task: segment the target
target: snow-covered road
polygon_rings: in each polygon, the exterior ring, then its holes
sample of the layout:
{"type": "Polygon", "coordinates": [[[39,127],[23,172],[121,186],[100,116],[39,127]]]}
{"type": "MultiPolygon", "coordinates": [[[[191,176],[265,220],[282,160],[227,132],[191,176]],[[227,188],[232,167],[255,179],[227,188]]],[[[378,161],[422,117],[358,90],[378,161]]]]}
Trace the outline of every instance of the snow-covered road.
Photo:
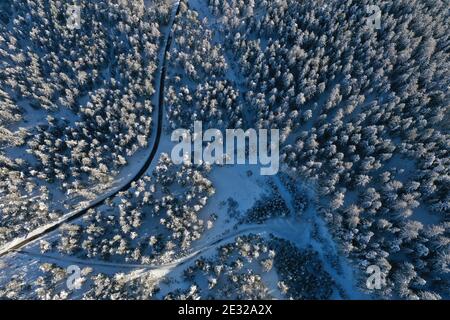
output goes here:
{"type": "MultiPolygon", "coordinates": [[[[95,200],[86,208],[79,209],[65,215],[58,221],[39,228],[29,233],[26,237],[16,239],[0,248],[0,257],[12,251],[17,254],[27,256],[33,259],[59,262],[65,265],[73,264],[92,267],[111,268],[118,272],[124,269],[131,272],[135,271],[139,274],[151,272],[159,276],[163,276],[192,262],[197,258],[203,255],[208,255],[221,246],[234,241],[236,237],[251,234],[256,234],[266,237],[273,236],[291,241],[298,247],[303,249],[311,247],[318,252],[324,264],[325,269],[332,277],[344,294],[343,297],[354,299],[368,298],[357,289],[354,272],[349,261],[342,257],[324,222],[318,215],[313,206],[309,206],[307,210],[299,216],[295,210],[294,199],[278,176],[273,178],[274,184],[290,211],[290,217],[271,219],[257,225],[240,225],[224,234],[208,236],[201,240],[188,252],[184,253],[184,256],[169,263],[157,264],[137,264],[108,262],[99,260],[75,258],[73,257],[48,254],[41,254],[23,249],[26,245],[59,228],[62,224],[72,221],[81,216],[89,210],[102,204],[106,199],[114,197],[118,192],[128,189],[133,181],[137,180],[147,172],[157,154],[163,125],[163,113],[164,87],[167,68],[166,54],[170,49],[172,41],[172,29],[181,5],[178,1],[165,36],[166,41],[164,50],[161,54],[161,63],[159,67],[159,88],[157,96],[159,103],[157,113],[158,125],[155,132],[152,136],[154,140],[150,154],[145,164],[133,178],[123,185],[103,195],[95,200]],[[319,233],[319,238],[315,238],[313,232],[319,233]]],[[[308,192],[310,198],[313,192],[308,192]]]]}

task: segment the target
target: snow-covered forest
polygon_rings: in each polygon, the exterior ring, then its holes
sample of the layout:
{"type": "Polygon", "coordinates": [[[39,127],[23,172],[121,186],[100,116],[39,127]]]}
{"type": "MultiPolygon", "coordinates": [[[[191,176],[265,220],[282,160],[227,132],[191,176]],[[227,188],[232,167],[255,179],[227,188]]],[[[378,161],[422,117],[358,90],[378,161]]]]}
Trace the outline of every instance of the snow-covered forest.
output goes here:
{"type": "Polygon", "coordinates": [[[77,1],[81,6],[80,29],[66,27],[69,2],[58,0],[18,0],[0,4],[0,242],[0,298],[73,299],[450,299],[450,175],[450,8],[447,0],[354,1],[242,0],[144,0],[77,1]],[[170,158],[172,129],[193,129],[194,121],[202,121],[205,128],[280,129],[280,172],[275,176],[261,176],[255,165],[173,164],[170,158]],[[376,265],[381,271],[381,288],[367,287],[367,267],[376,265]],[[380,8],[380,29],[367,23],[369,4],[380,8]],[[69,265],[82,269],[76,287],[67,286],[69,265]],[[87,208],[75,217],[70,214],[80,208],[87,208]],[[155,158],[145,167],[149,155],[155,158]],[[33,234],[30,240],[20,238],[33,234]]]}
{"type": "Polygon", "coordinates": [[[1,183],[0,196],[0,243],[4,243],[62,215],[76,203],[92,199],[112,185],[121,170],[138,150],[148,147],[152,125],[153,97],[161,38],[161,26],[167,24],[170,12],[168,7],[163,3],[147,8],[142,3],[122,1],[81,1],[82,22],[79,29],[71,29],[66,26],[66,14],[69,4],[64,1],[25,1],[11,1],[2,5],[11,13],[4,16],[0,28],[0,142],[1,183]]]}

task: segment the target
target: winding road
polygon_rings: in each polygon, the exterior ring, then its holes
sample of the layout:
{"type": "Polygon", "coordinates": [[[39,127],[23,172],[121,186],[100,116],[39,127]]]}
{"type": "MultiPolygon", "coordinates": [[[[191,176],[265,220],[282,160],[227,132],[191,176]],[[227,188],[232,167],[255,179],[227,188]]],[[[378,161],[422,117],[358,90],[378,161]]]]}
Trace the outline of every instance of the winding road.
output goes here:
{"type": "Polygon", "coordinates": [[[280,235],[280,230],[277,228],[267,227],[267,225],[260,225],[256,226],[251,226],[237,230],[223,237],[215,239],[204,245],[198,248],[190,250],[192,251],[181,258],[173,260],[169,263],[157,264],[143,264],[121,263],[108,262],[99,260],[78,258],[66,257],[63,258],[49,254],[37,253],[25,250],[15,250],[16,253],[38,258],[44,258],[53,261],[64,262],[64,263],[90,266],[119,268],[134,269],[157,270],[176,267],[185,264],[209,250],[225,244],[235,240],[236,237],[252,233],[280,235]]]}
{"type": "Polygon", "coordinates": [[[137,181],[145,174],[152,163],[157,153],[161,137],[163,124],[163,111],[164,101],[165,81],[167,69],[167,54],[170,50],[172,42],[172,29],[180,10],[180,1],[177,1],[175,13],[170,22],[168,28],[168,36],[167,36],[162,60],[159,83],[157,117],[157,122],[155,140],[149,155],[144,164],[136,174],[125,184],[99,197],[90,203],[87,207],[76,210],[65,215],[55,222],[42,226],[28,233],[26,236],[17,238],[0,247],[0,258],[12,251],[18,250],[22,248],[26,245],[57,229],[63,225],[76,219],[86,214],[89,210],[97,207],[101,205],[108,199],[112,199],[119,193],[127,190],[131,187],[132,183],[137,181]]]}
{"type": "MultiPolygon", "coordinates": [[[[282,221],[276,220],[260,225],[251,225],[243,227],[223,235],[218,238],[207,239],[204,243],[193,249],[184,256],[169,263],[157,264],[136,264],[108,262],[99,260],[64,257],[64,259],[55,255],[32,252],[24,249],[25,246],[56,230],[66,223],[70,222],[83,216],[90,210],[103,204],[107,200],[115,197],[119,193],[127,190],[146,173],[153,162],[157,154],[162,134],[165,84],[167,69],[167,57],[171,47],[173,34],[173,26],[177,19],[180,9],[180,1],[176,1],[175,13],[169,22],[165,45],[160,65],[157,116],[156,133],[152,134],[153,144],[149,154],[140,170],[125,184],[110,191],[91,202],[87,207],[76,210],[65,215],[57,221],[38,228],[29,233],[24,237],[18,238],[0,247],[0,258],[12,252],[31,257],[40,258],[72,264],[112,268],[119,268],[149,271],[168,271],[186,264],[209,251],[232,241],[238,236],[246,234],[255,233],[262,235],[272,235],[279,238],[288,239],[300,247],[306,243],[311,242],[306,231],[291,224],[292,221],[282,221]]],[[[351,296],[353,289],[349,284],[353,283],[352,273],[350,271],[333,274],[334,279],[347,295],[351,296]]],[[[296,216],[292,198],[288,191],[283,187],[283,183],[277,177],[275,184],[291,212],[291,216],[296,216]]],[[[324,251],[324,258],[331,253],[337,255],[337,250],[332,244],[331,237],[329,241],[321,244],[329,249],[324,251]]],[[[333,273],[333,267],[328,262],[325,266],[328,272],[333,273]]],[[[310,211],[310,215],[303,215],[304,220],[308,217],[312,220],[314,213],[310,211]]],[[[345,267],[350,270],[344,262],[345,267]]]]}

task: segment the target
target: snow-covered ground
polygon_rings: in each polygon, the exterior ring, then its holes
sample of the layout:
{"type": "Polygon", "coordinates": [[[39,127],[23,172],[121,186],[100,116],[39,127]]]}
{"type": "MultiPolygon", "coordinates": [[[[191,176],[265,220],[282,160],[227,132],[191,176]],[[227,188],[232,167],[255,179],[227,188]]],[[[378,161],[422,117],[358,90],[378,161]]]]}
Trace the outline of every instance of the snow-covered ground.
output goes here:
{"type": "MultiPolygon", "coordinates": [[[[75,205],[67,205],[65,195],[63,195],[53,186],[49,186],[52,192],[61,204],[64,203],[64,207],[69,207],[69,211],[63,215],[57,220],[30,231],[27,235],[15,239],[5,244],[0,247],[0,256],[3,255],[19,244],[29,239],[45,233],[48,230],[70,219],[86,209],[95,206],[115,194],[125,186],[135,179],[137,174],[142,168],[149,157],[152,148],[157,142],[157,136],[156,132],[160,129],[156,123],[152,127],[152,132],[147,149],[140,149],[128,160],[127,164],[119,173],[112,184],[108,185],[107,190],[99,195],[94,199],[90,201],[85,201],[79,202],[75,205]]],[[[168,41],[172,26],[179,3],[176,1],[173,2],[172,17],[168,26],[164,27],[162,31],[164,38],[163,45],[168,41]]],[[[159,59],[159,63],[155,78],[155,83],[160,84],[164,65],[165,45],[160,47],[159,59]]],[[[152,98],[152,105],[158,106],[161,92],[158,87],[155,94],[152,98]]],[[[155,107],[153,119],[157,119],[159,115],[159,108],[155,107]]],[[[38,116],[33,119],[39,119],[38,116]]],[[[36,122],[31,125],[35,126],[36,122]]],[[[26,113],[30,113],[29,109],[26,113]]]]}
{"type": "MultiPolygon", "coordinates": [[[[40,254],[37,246],[30,245],[26,247],[19,253],[12,253],[1,261],[6,264],[3,281],[11,274],[33,268],[43,262],[52,262],[64,267],[71,265],[78,265],[82,267],[91,267],[99,272],[112,275],[118,273],[134,274],[141,272],[154,275],[157,279],[162,279],[166,276],[174,279],[183,272],[187,266],[200,256],[209,257],[215,254],[215,249],[225,244],[234,242],[236,237],[251,234],[257,234],[265,237],[270,235],[291,241],[299,248],[304,249],[311,248],[318,253],[325,269],[332,277],[338,289],[333,294],[334,299],[368,299],[367,295],[363,294],[357,287],[357,276],[348,260],[340,256],[338,249],[321,217],[317,213],[313,204],[315,200],[313,189],[308,187],[304,189],[311,203],[306,211],[299,215],[295,214],[292,195],[288,191],[278,176],[273,177],[261,176],[257,174],[249,176],[248,171],[259,172],[255,166],[241,165],[234,166],[215,167],[209,177],[215,186],[216,193],[201,212],[205,214],[216,213],[218,218],[213,228],[205,232],[201,239],[195,242],[190,251],[181,258],[167,264],[159,265],[149,265],[126,263],[116,263],[93,259],[79,259],[74,257],[51,254],[40,254]],[[288,217],[270,219],[261,224],[240,224],[236,218],[229,216],[227,201],[230,197],[239,204],[238,210],[241,214],[250,208],[263,195],[270,192],[269,182],[273,182],[293,214],[288,217]]],[[[263,276],[269,287],[275,288],[278,281],[276,274],[272,272],[263,276]]],[[[166,143],[161,143],[161,152],[167,152],[171,144],[166,140],[169,136],[165,135],[163,139],[166,143]]],[[[50,234],[44,238],[48,240],[54,235],[50,234]]],[[[273,289],[276,295],[277,290],[273,289]]]]}
{"type": "MultiPolygon", "coordinates": [[[[202,210],[201,217],[209,216],[214,213],[218,217],[211,229],[206,231],[199,240],[194,242],[191,249],[181,257],[168,264],[154,265],[109,262],[98,260],[80,259],[74,257],[40,253],[36,241],[21,248],[20,252],[10,253],[1,259],[0,285],[6,281],[15,273],[22,272],[29,274],[31,279],[35,277],[39,265],[44,262],[55,262],[63,268],[70,265],[89,266],[99,272],[111,275],[124,272],[130,279],[150,274],[156,279],[162,279],[167,276],[171,278],[178,278],[189,264],[200,256],[213,256],[217,247],[234,241],[236,237],[248,234],[256,234],[266,237],[270,235],[290,241],[298,247],[304,249],[311,248],[318,253],[325,269],[332,277],[338,289],[332,294],[334,299],[365,299],[370,298],[358,289],[358,277],[348,260],[343,258],[325,223],[316,210],[317,199],[313,187],[299,181],[296,186],[307,196],[310,204],[305,212],[299,214],[295,209],[293,196],[288,190],[279,176],[259,176],[259,166],[243,165],[214,167],[208,177],[212,182],[216,191],[202,210]],[[290,216],[284,217],[270,218],[260,224],[244,223],[239,219],[248,210],[264,195],[269,195],[273,190],[270,185],[275,185],[276,191],[284,201],[290,212],[290,216]],[[230,198],[238,204],[234,213],[230,214],[230,198]]],[[[76,214],[82,208],[88,207],[105,199],[127,184],[140,169],[148,156],[148,150],[141,150],[130,159],[127,166],[120,172],[111,188],[92,202],[80,203],[77,209],[63,216],[59,221],[40,228],[29,234],[26,238],[36,234],[45,233],[45,230],[76,214]]],[[[163,130],[155,158],[159,159],[163,153],[170,154],[174,143],[170,141],[170,131],[163,130]]],[[[282,298],[278,293],[277,285],[278,279],[277,273],[273,270],[263,276],[274,297],[282,298]]],[[[190,5],[213,22],[213,17],[209,15],[204,3],[198,0],[189,0],[190,5]]],[[[4,254],[11,248],[24,239],[16,239],[0,249],[0,254],[4,254]]],[[[226,76],[239,83],[239,75],[230,67],[226,76]]],[[[56,236],[56,230],[38,239],[51,239],[56,236]]],[[[149,149],[154,144],[156,126],[154,125],[149,149]]],[[[162,64],[160,64],[156,78],[157,83],[160,83],[162,64]]],[[[147,169],[148,175],[155,169],[156,160],[147,169]]],[[[167,27],[164,31],[166,40],[171,30],[167,27]]],[[[168,128],[167,118],[163,117],[163,127],[168,128]]],[[[154,106],[158,103],[159,93],[154,96],[154,106]]],[[[162,48],[160,59],[164,53],[162,48]]]]}

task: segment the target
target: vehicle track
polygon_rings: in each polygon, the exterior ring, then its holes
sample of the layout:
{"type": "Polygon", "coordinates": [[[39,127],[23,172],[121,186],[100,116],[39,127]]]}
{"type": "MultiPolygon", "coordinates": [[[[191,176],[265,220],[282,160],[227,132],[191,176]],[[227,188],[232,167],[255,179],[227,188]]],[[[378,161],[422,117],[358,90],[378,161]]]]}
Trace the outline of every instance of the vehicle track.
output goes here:
{"type": "Polygon", "coordinates": [[[112,199],[119,193],[127,190],[131,187],[132,183],[138,181],[146,172],[152,163],[156,155],[159,145],[162,132],[163,118],[164,93],[165,89],[165,82],[167,67],[167,55],[170,50],[173,36],[172,29],[177,19],[180,8],[180,0],[176,4],[176,9],[175,14],[171,22],[163,54],[159,90],[158,104],[157,127],[155,141],[149,155],[141,169],[136,173],[132,179],[121,187],[106,195],[93,201],[88,207],[76,210],[63,216],[61,219],[55,222],[38,228],[32,231],[25,236],[20,238],[17,238],[7,243],[0,248],[0,257],[5,255],[14,250],[17,250],[32,242],[53,231],[56,230],[64,224],[72,221],[84,215],[91,209],[93,209],[103,204],[108,199],[112,199]]]}
{"type": "Polygon", "coordinates": [[[269,233],[277,234],[279,233],[276,229],[267,228],[267,225],[262,225],[258,226],[250,226],[223,236],[217,239],[214,239],[208,243],[198,248],[194,249],[184,257],[175,260],[169,263],[163,264],[140,264],[122,263],[106,262],[98,260],[55,256],[47,254],[36,253],[24,250],[12,250],[18,254],[25,255],[37,258],[43,258],[54,261],[90,266],[120,268],[136,269],[157,270],[181,265],[200,255],[206,251],[231,241],[235,238],[242,235],[252,233],[264,234],[269,233]]]}

